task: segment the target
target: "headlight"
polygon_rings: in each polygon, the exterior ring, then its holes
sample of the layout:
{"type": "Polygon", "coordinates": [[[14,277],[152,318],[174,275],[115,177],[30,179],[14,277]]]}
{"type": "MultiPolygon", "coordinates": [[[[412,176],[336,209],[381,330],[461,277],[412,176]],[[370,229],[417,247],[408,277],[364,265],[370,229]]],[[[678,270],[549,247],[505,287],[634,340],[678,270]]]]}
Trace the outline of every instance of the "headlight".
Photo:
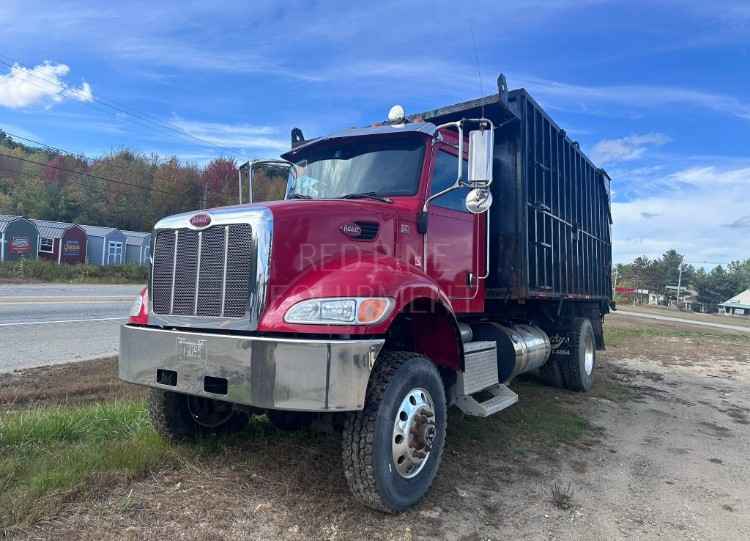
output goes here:
{"type": "Polygon", "coordinates": [[[305,324],[342,325],[372,325],[380,322],[390,314],[394,304],[393,299],[376,297],[355,297],[353,298],[326,298],[306,300],[296,304],[286,312],[284,319],[286,323],[305,324]]]}

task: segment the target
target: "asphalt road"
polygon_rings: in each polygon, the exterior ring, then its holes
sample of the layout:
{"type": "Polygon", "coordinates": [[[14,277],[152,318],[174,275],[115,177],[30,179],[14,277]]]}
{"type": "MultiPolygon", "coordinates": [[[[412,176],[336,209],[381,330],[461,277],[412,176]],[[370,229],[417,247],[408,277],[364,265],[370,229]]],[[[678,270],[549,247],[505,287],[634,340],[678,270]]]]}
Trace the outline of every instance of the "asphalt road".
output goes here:
{"type": "Polygon", "coordinates": [[[680,318],[667,316],[663,316],[655,314],[646,314],[641,312],[629,311],[619,309],[612,313],[614,314],[623,316],[657,320],[671,322],[676,322],[693,325],[716,328],[740,332],[750,333],[750,327],[703,321],[691,319],[680,318]]]}
{"type": "Polygon", "coordinates": [[[37,284],[30,285],[0,284],[0,373],[18,369],[87,359],[116,354],[119,336],[119,326],[126,321],[129,308],[135,296],[143,286],[136,285],[93,285],[37,284]]]}

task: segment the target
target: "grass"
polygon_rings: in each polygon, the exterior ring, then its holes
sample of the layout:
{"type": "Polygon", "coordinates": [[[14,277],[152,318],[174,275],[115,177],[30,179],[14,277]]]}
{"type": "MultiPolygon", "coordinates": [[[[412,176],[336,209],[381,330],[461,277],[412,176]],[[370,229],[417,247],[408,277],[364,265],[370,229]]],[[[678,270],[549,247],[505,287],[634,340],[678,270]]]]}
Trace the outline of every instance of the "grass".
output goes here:
{"type": "MultiPolygon", "coordinates": [[[[340,479],[339,469],[340,443],[335,436],[307,431],[289,433],[276,430],[263,418],[255,418],[243,433],[218,439],[209,438],[188,444],[173,444],[160,438],[152,428],[144,399],[107,401],[80,405],[58,405],[0,412],[0,532],[19,530],[42,519],[55,516],[66,502],[88,501],[111,494],[112,488],[160,471],[185,469],[198,471],[219,463],[239,465],[243,471],[254,472],[246,482],[252,482],[258,471],[265,481],[288,493],[292,485],[303,484],[312,476],[316,481],[305,488],[305,497],[325,498],[340,479]],[[274,453],[277,463],[269,469],[268,459],[274,453]],[[326,472],[315,477],[310,467],[326,472]]],[[[595,436],[597,429],[576,412],[574,394],[542,386],[531,381],[520,380],[512,386],[522,397],[521,401],[500,415],[484,419],[463,416],[460,412],[452,412],[449,422],[449,449],[460,455],[453,468],[501,454],[509,458],[553,453],[562,443],[577,444],[595,436]]]]}
{"type": "Polygon", "coordinates": [[[682,330],[659,326],[632,328],[622,328],[610,327],[605,325],[605,342],[607,346],[618,347],[628,343],[637,343],[638,339],[655,338],[684,338],[713,339],[735,341],[743,341],[748,340],[748,335],[736,334],[721,332],[714,332],[703,330],[682,330]]]}
{"type": "Polygon", "coordinates": [[[22,260],[0,263],[0,280],[57,282],[72,283],[135,283],[142,284],[146,282],[148,270],[146,266],[132,265],[105,266],[89,265],[59,265],[55,262],[43,260],[22,260]]]}
{"type": "Polygon", "coordinates": [[[557,482],[554,482],[551,488],[551,500],[556,507],[562,510],[568,510],[573,508],[574,504],[573,500],[574,492],[571,482],[565,485],[557,482]]]}
{"type": "Polygon", "coordinates": [[[58,407],[24,410],[0,415],[0,528],[7,528],[45,516],[56,509],[71,493],[93,491],[117,481],[132,479],[170,462],[176,455],[169,444],[157,436],[151,427],[143,401],[133,402],[112,402],[76,407],[58,407]]]}
{"type": "MultiPolygon", "coordinates": [[[[297,449],[292,455],[306,457],[319,451],[329,454],[330,449],[314,449],[327,441],[325,435],[304,431],[287,433],[276,430],[263,418],[254,418],[244,433],[218,438],[209,437],[192,443],[174,444],[161,438],[152,427],[144,400],[101,402],[83,405],[62,405],[0,412],[0,533],[23,527],[55,514],[65,502],[85,500],[107,492],[114,486],[167,468],[198,467],[204,462],[211,463],[219,456],[223,460],[265,463],[270,453],[289,447],[297,449]]],[[[339,447],[335,444],[335,455],[337,460],[339,447]]]]}
{"type": "Polygon", "coordinates": [[[500,414],[486,418],[469,417],[453,410],[448,423],[449,440],[455,448],[472,452],[479,450],[486,451],[497,450],[521,453],[533,449],[553,449],[563,444],[578,442],[586,436],[594,433],[598,430],[568,404],[576,399],[572,393],[544,386],[528,380],[519,380],[512,384],[513,389],[520,397],[519,402],[500,414]]]}

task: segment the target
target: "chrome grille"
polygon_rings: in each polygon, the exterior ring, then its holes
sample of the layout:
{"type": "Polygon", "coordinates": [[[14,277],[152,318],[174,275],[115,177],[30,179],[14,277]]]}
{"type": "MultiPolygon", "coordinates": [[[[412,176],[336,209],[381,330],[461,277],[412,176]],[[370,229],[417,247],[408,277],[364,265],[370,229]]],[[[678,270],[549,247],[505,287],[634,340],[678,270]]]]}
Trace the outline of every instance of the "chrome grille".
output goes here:
{"type": "Polygon", "coordinates": [[[214,226],[202,231],[187,229],[162,230],[157,233],[152,274],[152,305],[154,314],[170,315],[241,318],[246,314],[249,298],[255,287],[255,257],[251,225],[246,224],[232,224],[224,226],[214,226]]]}
{"type": "Polygon", "coordinates": [[[151,293],[153,309],[155,313],[170,313],[171,309],[171,291],[173,280],[173,266],[175,242],[175,231],[159,231],[156,236],[156,246],[159,248],[154,251],[153,258],[152,281],[152,289],[151,293]]]}

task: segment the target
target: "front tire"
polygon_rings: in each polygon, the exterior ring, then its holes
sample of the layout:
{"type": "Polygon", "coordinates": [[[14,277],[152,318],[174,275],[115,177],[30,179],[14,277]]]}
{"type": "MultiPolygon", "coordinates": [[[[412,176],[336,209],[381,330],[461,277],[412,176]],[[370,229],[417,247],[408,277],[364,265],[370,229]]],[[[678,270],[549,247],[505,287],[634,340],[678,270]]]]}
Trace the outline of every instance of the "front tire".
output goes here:
{"type": "Polygon", "coordinates": [[[179,440],[192,439],[203,436],[238,432],[245,428],[249,421],[249,415],[245,412],[235,410],[231,403],[201,397],[197,397],[158,389],[152,389],[149,399],[149,412],[152,423],[156,431],[165,438],[173,440],[179,440]]]}
{"type": "Polygon", "coordinates": [[[349,486],[356,500],[373,509],[391,513],[403,511],[419,502],[429,490],[438,470],[444,446],[447,422],[445,390],[438,370],[430,360],[416,353],[386,351],[381,354],[371,376],[364,409],[348,415],[344,426],[342,451],[345,475],[349,486]]]}

